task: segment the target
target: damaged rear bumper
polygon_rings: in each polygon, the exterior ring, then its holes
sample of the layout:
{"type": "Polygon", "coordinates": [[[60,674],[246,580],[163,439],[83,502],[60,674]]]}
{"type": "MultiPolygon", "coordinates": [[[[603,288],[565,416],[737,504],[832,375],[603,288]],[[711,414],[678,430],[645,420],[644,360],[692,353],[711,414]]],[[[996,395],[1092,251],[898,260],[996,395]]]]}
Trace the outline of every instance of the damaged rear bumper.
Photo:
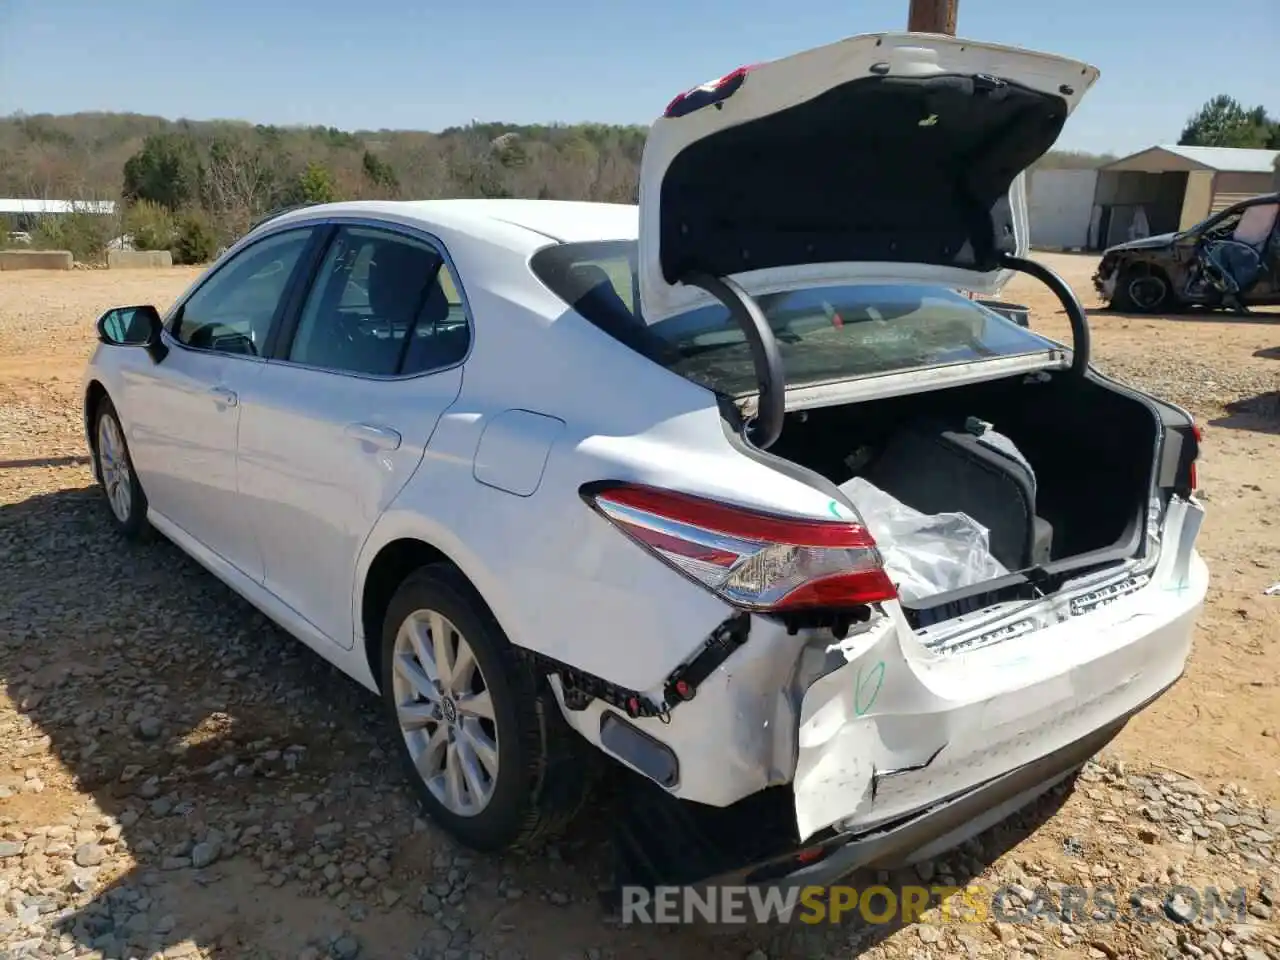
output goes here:
{"type": "Polygon", "coordinates": [[[1153,568],[1117,568],[1086,577],[1043,600],[1005,604],[951,621],[951,632],[913,631],[897,604],[834,647],[808,646],[825,661],[815,680],[799,680],[781,702],[770,700],[766,685],[781,672],[781,645],[749,641],[709,679],[695,699],[675,710],[670,727],[655,726],[654,735],[688,759],[695,743],[717,751],[714,762],[680,764],[676,786],[655,787],[652,806],[637,804],[629,842],[638,851],[631,876],[646,885],[701,883],[821,884],[867,866],[888,868],[934,857],[1003,820],[1059,782],[1109,742],[1127,721],[1173,685],[1184,671],[1210,575],[1193,547],[1204,512],[1196,502],[1174,498],[1166,509],[1159,560],[1153,568]],[[697,786],[692,805],[676,799],[678,788],[697,786]],[[751,791],[742,787],[767,771],[772,781],[751,791]],[[773,763],[754,765],[749,747],[773,757],[773,763]],[[730,836],[764,838],[743,848],[730,836]],[[714,804],[708,783],[727,799],[714,804]]]}
{"type": "Polygon", "coordinates": [[[888,824],[868,831],[838,834],[820,843],[812,843],[802,854],[792,854],[739,872],[734,879],[745,884],[790,887],[831,885],[861,869],[895,869],[940,855],[1016,813],[1068,778],[1115,737],[1132,716],[1144,709],[1150,699],[1109,725],[1003,775],[888,824]]]}
{"type": "MultiPolygon", "coordinates": [[[[1207,568],[1192,547],[1202,514],[1199,504],[1179,502],[1167,531],[1177,535],[1142,588],[1086,606],[1079,599],[1096,597],[1099,591],[1063,596],[1041,615],[1054,621],[977,649],[947,653],[926,649],[895,609],[878,628],[841,645],[846,664],[813,683],[804,695],[799,722],[797,761],[793,787],[799,840],[813,844],[823,831],[845,836],[866,836],[922,820],[933,828],[917,824],[922,844],[940,839],[951,827],[940,811],[962,802],[971,826],[977,803],[1006,805],[1018,798],[997,785],[1019,771],[1043,771],[1045,783],[1025,783],[1026,801],[1088,756],[1073,759],[1072,746],[1107,740],[1123,722],[1170,687],[1183,672],[1208,582],[1207,568]],[[1055,756],[1068,764],[1055,770],[1055,756]]],[[[979,825],[974,833],[1010,813],[1010,808],[979,825]]]]}
{"type": "Polygon", "coordinates": [[[806,693],[801,714],[795,781],[797,824],[801,842],[827,826],[847,830],[869,830],[1028,764],[1126,716],[1173,683],[1183,671],[1207,580],[1204,565],[1197,557],[1188,569],[1188,586],[1175,591],[1153,584],[1102,609],[968,653],[932,655],[901,629],[887,630],[843,667],[817,681],[806,693]]]}
{"type": "MultiPolygon", "coordinates": [[[[1018,696],[995,700],[976,696],[949,711],[940,708],[917,722],[948,729],[950,738],[940,747],[931,745],[905,716],[850,717],[821,746],[812,740],[823,712],[856,702],[837,695],[816,706],[806,698],[800,768],[794,785],[802,842],[798,849],[719,878],[716,882],[788,887],[829,885],[863,869],[895,869],[940,855],[1008,818],[1054,788],[1105,747],[1133,717],[1168,690],[1182,675],[1207,576],[1203,563],[1193,556],[1187,586],[1175,592],[1182,600],[1182,610],[1153,625],[1150,612],[1120,614],[1121,623],[1142,636],[1118,644],[1113,654],[1061,672],[1059,680],[1027,685],[1018,696]],[[893,754],[896,745],[907,754],[896,769],[875,759],[893,754]],[[833,812],[844,806],[848,814],[833,820],[833,812]],[[919,752],[925,759],[910,765],[910,755],[919,752]]],[[[833,677],[858,687],[859,673],[852,663],[833,677]]]]}

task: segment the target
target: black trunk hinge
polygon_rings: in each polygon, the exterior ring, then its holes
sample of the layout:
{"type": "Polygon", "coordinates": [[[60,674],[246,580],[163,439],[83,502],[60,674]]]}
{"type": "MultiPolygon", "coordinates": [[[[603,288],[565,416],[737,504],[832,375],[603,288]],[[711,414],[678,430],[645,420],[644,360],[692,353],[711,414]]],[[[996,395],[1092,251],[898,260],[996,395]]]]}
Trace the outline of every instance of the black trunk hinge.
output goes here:
{"type": "Polygon", "coordinates": [[[681,703],[693,699],[699,686],[739,647],[747,640],[750,628],[750,617],[745,613],[738,613],[723,622],[715,628],[694,657],[677,667],[663,683],[663,702],[657,704],[645,694],[613,683],[549,657],[528,651],[523,654],[540,673],[559,676],[563,689],[565,706],[571,710],[584,710],[594,700],[598,699],[622,711],[631,719],[656,717],[669,723],[670,712],[681,703]]]}

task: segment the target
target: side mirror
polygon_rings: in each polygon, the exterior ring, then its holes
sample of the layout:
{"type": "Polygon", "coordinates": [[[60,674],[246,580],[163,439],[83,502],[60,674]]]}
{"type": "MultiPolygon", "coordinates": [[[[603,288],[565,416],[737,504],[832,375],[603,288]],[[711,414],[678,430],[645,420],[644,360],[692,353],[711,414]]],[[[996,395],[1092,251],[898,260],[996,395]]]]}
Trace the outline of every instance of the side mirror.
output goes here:
{"type": "Polygon", "coordinates": [[[112,308],[99,317],[96,326],[100,342],[116,346],[133,346],[145,348],[154,362],[159,363],[167,353],[167,348],[162,341],[162,320],[156,308],[150,304],[112,308]]]}

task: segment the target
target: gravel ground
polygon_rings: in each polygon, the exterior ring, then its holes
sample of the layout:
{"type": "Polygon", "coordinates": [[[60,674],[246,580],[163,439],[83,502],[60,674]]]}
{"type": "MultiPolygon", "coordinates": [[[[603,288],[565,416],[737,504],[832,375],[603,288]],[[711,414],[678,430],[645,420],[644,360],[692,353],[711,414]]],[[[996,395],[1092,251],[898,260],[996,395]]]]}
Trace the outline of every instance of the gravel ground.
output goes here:
{"type": "MultiPolygon", "coordinates": [[[[1002,892],[1003,914],[945,919],[936,904],[918,925],[800,924],[732,930],[623,926],[600,912],[595,895],[608,878],[608,796],[561,841],[530,858],[485,858],[464,852],[419,817],[372,700],[163,541],[132,547],[114,537],[83,458],[77,393],[95,314],[112,303],[168,302],[194,275],[178,271],[0,276],[0,960],[12,957],[446,958],[764,958],[789,956],[1090,958],[1150,957],[1279,958],[1280,812],[1280,599],[1261,592],[1280,577],[1280,543],[1271,520],[1280,504],[1279,322],[1132,318],[1109,314],[1093,317],[1098,363],[1114,375],[1187,405],[1208,425],[1203,478],[1211,511],[1201,543],[1215,578],[1189,674],[1082,773],[1078,782],[916,874],[858,878],[859,883],[966,885],[1002,892]],[[1194,893],[1208,886],[1245,896],[1211,922],[1198,910],[1194,893]],[[1103,899],[1073,904],[1071,884],[1113,889],[1119,917],[1108,919],[1103,899]]],[[[1063,322],[1033,288],[1014,286],[1009,295],[1038,309],[1036,325],[1058,333],[1063,322]]],[[[1091,259],[1058,257],[1054,264],[1082,291],[1091,259]]]]}

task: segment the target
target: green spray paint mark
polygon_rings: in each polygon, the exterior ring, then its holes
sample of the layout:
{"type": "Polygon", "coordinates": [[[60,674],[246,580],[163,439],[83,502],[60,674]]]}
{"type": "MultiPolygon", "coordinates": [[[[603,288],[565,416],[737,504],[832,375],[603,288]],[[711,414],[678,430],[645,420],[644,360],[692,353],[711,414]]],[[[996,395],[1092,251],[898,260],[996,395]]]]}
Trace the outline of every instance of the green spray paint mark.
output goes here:
{"type": "Polygon", "coordinates": [[[860,717],[866,714],[876,702],[884,680],[885,668],[884,661],[879,661],[864,674],[863,668],[859,667],[855,692],[855,714],[860,717]]]}

